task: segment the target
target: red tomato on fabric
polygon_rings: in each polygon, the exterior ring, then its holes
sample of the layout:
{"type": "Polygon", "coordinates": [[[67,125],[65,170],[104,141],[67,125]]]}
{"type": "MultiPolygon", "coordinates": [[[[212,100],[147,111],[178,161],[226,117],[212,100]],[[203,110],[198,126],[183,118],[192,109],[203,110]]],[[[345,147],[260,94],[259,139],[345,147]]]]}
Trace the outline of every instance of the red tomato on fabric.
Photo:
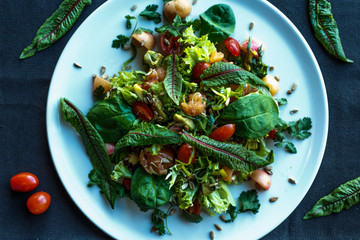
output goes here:
{"type": "Polygon", "coordinates": [[[227,140],[232,137],[235,131],[235,124],[226,124],[214,130],[209,136],[209,138],[222,142],[227,140]]]}
{"type": "Polygon", "coordinates": [[[132,106],[132,110],[135,115],[141,119],[147,122],[149,122],[153,119],[154,115],[152,111],[148,105],[140,101],[136,101],[132,106]]]}
{"type": "Polygon", "coordinates": [[[35,193],[29,197],[26,204],[29,211],[34,214],[36,215],[44,213],[49,207],[50,206],[51,198],[49,194],[45,192],[37,192],[35,193]]]}
{"type": "Polygon", "coordinates": [[[229,37],[228,38],[224,40],[224,43],[226,47],[229,51],[230,53],[236,57],[238,57],[240,54],[241,50],[239,42],[236,39],[229,37]]]}
{"type": "Polygon", "coordinates": [[[28,172],[25,172],[14,175],[10,180],[10,186],[12,190],[20,192],[28,192],[33,190],[39,185],[39,181],[36,175],[33,174],[28,172]]]}

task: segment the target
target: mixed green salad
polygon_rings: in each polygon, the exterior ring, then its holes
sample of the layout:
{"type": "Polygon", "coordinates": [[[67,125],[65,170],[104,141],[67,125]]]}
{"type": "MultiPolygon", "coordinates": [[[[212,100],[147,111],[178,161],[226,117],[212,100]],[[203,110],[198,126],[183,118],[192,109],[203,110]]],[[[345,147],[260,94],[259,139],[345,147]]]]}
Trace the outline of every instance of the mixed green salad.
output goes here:
{"type": "Polygon", "coordinates": [[[309,117],[286,123],[279,116],[279,106],[287,103],[286,98],[276,99],[275,95],[279,90],[279,83],[269,72],[269,66],[261,61],[266,48],[260,41],[250,37],[241,42],[231,37],[236,28],[234,13],[229,5],[218,4],[211,7],[195,19],[189,17],[192,7],[188,0],[164,1],[164,14],[169,23],[154,29],[157,33],[137,26],[140,19],[149,20],[158,25],[161,21],[161,14],[157,12],[158,5],[150,5],[136,17],[128,15],[124,19],[129,30],[136,23],[131,36],[119,35],[113,42],[113,47],[133,50],[134,56],[124,63],[123,69],[108,80],[101,76],[94,76],[94,91],[95,103],[85,116],[69,99],[60,99],[63,116],[80,134],[94,169],[89,173],[90,185],[97,185],[108,200],[113,209],[117,198],[126,197],[132,199],[142,211],[152,210],[153,229],[161,236],[166,232],[166,220],[174,208],[179,208],[185,220],[197,223],[202,220],[202,214],[230,213],[227,222],[233,222],[238,213],[248,211],[257,213],[260,206],[255,188],[242,193],[236,202],[227,186],[255,180],[258,189],[269,190],[271,183],[271,173],[268,166],[274,162],[274,152],[267,146],[269,142],[292,153],[297,153],[291,138],[305,139],[310,136],[311,122],[309,117]],[[130,64],[139,48],[147,50],[143,57],[144,69],[132,70],[130,64]],[[153,51],[157,37],[161,51],[153,51]]]}

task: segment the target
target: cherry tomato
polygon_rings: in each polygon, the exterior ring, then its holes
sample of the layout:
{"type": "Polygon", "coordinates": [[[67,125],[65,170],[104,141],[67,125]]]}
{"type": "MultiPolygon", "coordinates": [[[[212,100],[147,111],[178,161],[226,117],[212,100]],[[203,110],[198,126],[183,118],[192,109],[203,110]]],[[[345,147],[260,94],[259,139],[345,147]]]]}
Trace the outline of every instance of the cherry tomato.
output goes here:
{"type": "Polygon", "coordinates": [[[179,37],[175,37],[170,35],[168,31],[161,35],[160,44],[161,42],[161,47],[165,55],[169,55],[173,53],[177,54],[181,52],[181,47],[179,42],[178,41],[179,37]]]}
{"type": "Polygon", "coordinates": [[[195,199],[194,203],[193,201],[193,206],[190,207],[185,210],[187,211],[191,214],[193,214],[200,215],[201,211],[201,206],[197,199],[195,199]]]}
{"type": "Polygon", "coordinates": [[[196,154],[196,149],[188,144],[189,143],[185,143],[183,144],[182,144],[177,153],[177,159],[182,162],[187,164],[188,163],[189,163],[191,156],[192,158],[191,163],[193,163],[195,162],[196,154]]]}
{"type": "Polygon", "coordinates": [[[275,135],[277,131],[275,128],[268,133],[270,139],[274,139],[275,137],[275,135]]]}
{"type": "Polygon", "coordinates": [[[214,130],[209,136],[209,138],[222,142],[227,140],[232,137],[235,131],[235,124],[226,124],[214,130]]]}
{"type": "Polygon", "coordinates": [[[271,179],[270,175],[263,170],[259,169],[254,170],[250,176],[250,178],[254,180],[261,188],[265,190],[269,190],[269,189],[271,185],[271,179]]]}
{"type": "Polygon", "coordinates": [[[200,62],[198,63],[194,66],[194,67],[192,71],[192,81],[195,82],[200,82],[201,80],[201,78],[200,77],[204,70],[210,66],[211,66],[211,64],[207,62],[200,62]]]}
{"type": "Polygon", "coordinates": [[[33,174],[28,172],[23,172],[25,173],[20,173],[13,176],[10,180],[10,185],[12,190],[20,192],[28,192],[33,190],[39,185],[39,181],[36,175],[33,174]]]}
{"type": "Polygon", "coordinates": [[[226,47],[229,51],[230,53],[236,57],[238,57],[239,56],[241,51],[239,42],[236,39],[229,37],[228,38],[224,40],[224,43],[226,47]]]}
{"type": "Polygon", "coordinates": [[[31,213],[36,214],[36,215],[44,213],[49,207],[51,200],[51,198],[49,194],[45,192],[36,192],[29,197],[26,204],[28,209],[31,213]]]}
{"type": "Polygon", "coordinates": [[[133,104],[132,109],[133,113],[138,117],[147,122],[149,122],[153,119],[154,115],[152,111],[148,105],[140,101],[137,101],[133,104]]]}
{"type": "Polygon", "coordinates": [[[131,188],[131,178],[124,178],[122,183],[126,190],[130,190],[131,188]]]}

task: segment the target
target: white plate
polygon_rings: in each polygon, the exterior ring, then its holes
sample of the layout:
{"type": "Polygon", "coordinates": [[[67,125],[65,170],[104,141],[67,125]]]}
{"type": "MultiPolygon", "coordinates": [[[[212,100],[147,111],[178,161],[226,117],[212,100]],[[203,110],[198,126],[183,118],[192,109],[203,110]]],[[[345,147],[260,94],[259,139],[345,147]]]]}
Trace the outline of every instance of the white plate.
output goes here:
{"type": "MultiPolygon", "coordinates": [[[[161,239],[207,239],[214,223],[220,223],[224,230],[216,233],[216,239],[243,239],[260,238],[272,230],[285,220],[301,201],[310,187],[316,175],[322,159],[326,143],[328,127],[328,110],[326,92],[321,72],[312,51],[296,27],[278,10],[267,1],[255,0],[231,0],[223,1],[216,0],[212,1],[200,1],[193,7],[192,16],[196,16],[215,3],[226,3],[232,6],[237,18],[235,38],[242,41],[250,35],[263,41],[266,46],[264,62],[275,67],[273,74],[279,76],[281,89],[277,97],[287,97],[289,104],[281,107],[281,117],[286,120],[294,120],[308,115],[313,121],[312,136],[304,141],[294,141],[299,152],[295,155],[287,153],[282,149],[276,149],[276,157],[270,191],[259,193],[261,205],[259,213],[255,215],[248,213],[241,214],[233,224],[221,224],[219,217],[209,217],[204,213],[204,221],[198,224],[186,223],[178,215],[170,217],[168,223],[174,236],[167,235],[161,239]],[[292,95],[287,96],[286,92],[296,80],[300,84],[292,95]],[[296,185],[289,184],[287,180],[290,176],[298,181],[296,185]],[[300,108],[299,113],[290,116],[289,111],[294,108],[300,108]],[[275,196],[280,197],[276,203],[269,203],[268,199],[275,196]],[[248,28],[250,21],[256,24],[250,33],[248,28]]],[[[118,239],[160,239],[154,233],[150,233],[150,211],[146,213],[141,212],[134,203],[127,199],[117,200],[115,210],[111,209],[97,187],[87,188],[88,173],[92,168],[79,136],[63,119],[59,106],[59,97],[66,97],[79,107],[85,114],[94,103],[91,95],[92,75],[98,74],[101,66],[106,66],[109,75],[117,72],[130,54],[111,48],[112,40],[119,34],[130,34],[130,31],[125,29],[124,16],[128,14],[137,15],[150,1],[140,1],[138,9],[134,12],[129,11],[134,2],[121,0],[109,0],[89,16],[74,34],[65,48],[56,66],[49,91],[47,107],[47,130],[50,149],[55,166],[61,180],[72,199],[88,218],[109,235],[118,239]],[[72,66],[75,61],[84,67],[78,70],[72,66]]],[[[238,197],[240,192],[255,187],[248,183],[232,188],[234,198],[238,197]]],[[[151,24],[140,21],[139,26],[154,28],[151,24]]],[[[157,1],[156,4],[161,5],[163,1],[157,1]]]]}

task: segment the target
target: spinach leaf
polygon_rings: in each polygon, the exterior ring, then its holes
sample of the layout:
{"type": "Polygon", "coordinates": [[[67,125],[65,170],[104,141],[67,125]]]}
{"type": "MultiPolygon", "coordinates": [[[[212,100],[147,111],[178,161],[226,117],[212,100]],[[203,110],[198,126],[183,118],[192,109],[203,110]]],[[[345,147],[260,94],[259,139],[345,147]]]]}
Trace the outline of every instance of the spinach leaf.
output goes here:
{"type": "Polygon", "coordinates": [[[60,98],[61,107],[65,120],[71,124],[80,135],[83,141],[85,148],[95,172],[91,176],[92,183],[96,184],[101,188],[110,204],[113,209],[117,193],[117,188],[115,182],[111,180],[112,165],[107,152],[105,145],[102,138],[90,122],[82,112],[77,108],[68,100],[64,98],[60,98]]]}
{"type": "Polygon", "coordinates": [[[178,144],[183,142],[182,138],[176,133],[172,131],[167,128],[157,124],[148,123],[144,121],[134,129],[129,132],[118,141],[115,147],[115,153],[123,148],[128,147],[132,147],[148,145],[155,144],[164,144],[162,145],[171,144],[178,144]]]}
{"type": "Polygon", "coordinates": [[[263,136],[268,133],[274,128],[277,123],[279,112],[277,104],[271,97],[259,94],[249,94],[239,99],[231,104],[226,108],[223,111],[218,119],[219,122],[224,124],[231,123],[236,124],[235,134],[240,137],[247,139],[254,139],[263,136]]]}
{"type": "Polygon", "coordinates": [[[64,0],[60,5],[56,11],[47,19],[39,29],[36,34],[31,44],[23,50],[19,58],[24,59],[33,56],[36,52],[47,48],[50,46],[66,34],[67,31],[73,26],[83,10],[87,6],[91,4],[92,0],[64,0]]]}
{"type": "Polygon", "coordinates": [[[331,4],[325,0],[309,0],[309,11],[310,21],[314,31],[316,37],[322,44],[329,53],[341,60],[347,62],[351,63],[354,62],[346,57],[342,46],[336,21],[333,17],[331,10],[331,4]]]}
{"type": "Polygon", "coordinates": [[[122,99],[117,97],[111,98],[96,102],[94,106],[88,111],[87,117],[102,137],[105,142],[109,143],[116,142],[123,136],[132,128],[136,118],[132,111],[131,107],[125,103],[122,99]]]}
{"type": "Polygon", "coordinates": [[[240,171],[248,173],[271,163],[268,160],[255,154],[255,152],[244,148],[241,144],[226,142],[221,142],[213,140],[208,137],[203,135],[199,137],[193,136],[186,132],[183,132],[182,137],[188,144],[195,147],[204,154],[212,157],[216,159],[222,164],[233,170],[240,171]]]}
{"type": "Polygon", "coordinates": [[[254,74],[247,71],[233,64],[221,62],[216,62],[209,67],[205,69],[201,76],[203,86],[209,86],[207,87],[230,85],[228,84],[239,85],[249,84],[253,87],[258,89],[265,95],[272,96],[269,90],[269,86],[254,74]]]}
{"type": "Polygon", "coordinates": [[[147,209],[154,209],[165,204],[170,201],[171,194],[171,190],[169,190],[169,182],[165,181],[164,177],[152,175],[148,174],[142,167],[138,167],[135,172],[132,178],[131,185],[131,197],[134,201],[140,208],[147,209]]]}
{"type": "Polygon", "coordinates": [[[320,199],[313,207],[303,218],[304,220],[316,217],[326,216],[331,214],[340,212],[344,209],[348,209],[353,206],[360,201],[360,177],[356,178],[343,184],[336,189],[330,194],[320,199]]]}
{"type": "Polygon", "coordinates": [[[229,5],[225,4],[216,4],[211,7],[200,15],[201,24],[201,28],[200,33],[202,35],[208,34],[208,39],[215,43],[216,42],[221,42],[234,33],[236,22],[234,14],[232,9],[229,5]]]}
{"type": "Polygon", "coordinates": [[[165,61],[167,60],[167,71],[166,76],[163,82],[164,84],[165,89],[169,97],[173,100],[176,105],[179,105],[181,92],[182,90],[182,76],[178,70],[179,60],[178,55],[177,57],[174,53],[168,57],[165,61]]]}

